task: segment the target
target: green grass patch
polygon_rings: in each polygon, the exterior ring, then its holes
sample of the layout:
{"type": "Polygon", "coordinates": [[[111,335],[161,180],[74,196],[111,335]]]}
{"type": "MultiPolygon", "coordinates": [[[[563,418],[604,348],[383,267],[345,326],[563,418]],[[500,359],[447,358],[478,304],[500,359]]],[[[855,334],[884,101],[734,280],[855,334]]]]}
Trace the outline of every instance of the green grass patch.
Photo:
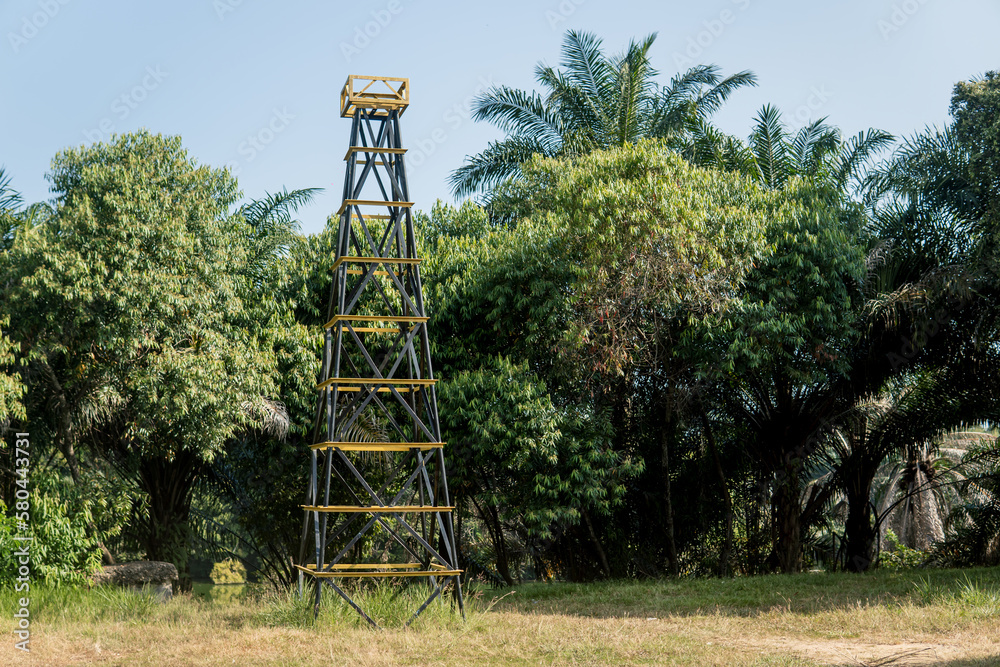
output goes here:
{"type": "Polygon", "coordinates": [[[742,616],[778,611],[806,614],[853,608],[859,605],[880,605],[909,603],[926,604],[947,600],[973,600],[978,593],[1000,590],[1000,568],[978,568],[963,570],[933,569],[894,571],[882,570],[864,574],[815,572],[792,575],[647,581],[612,581],[583,584],[554,583],[550,584],[529,583],[514,587],[516,594],[505,598],[500,604],[501,608],[577,614],[587,616],[616,616],[699,615],[714,613],[742,616]]]}

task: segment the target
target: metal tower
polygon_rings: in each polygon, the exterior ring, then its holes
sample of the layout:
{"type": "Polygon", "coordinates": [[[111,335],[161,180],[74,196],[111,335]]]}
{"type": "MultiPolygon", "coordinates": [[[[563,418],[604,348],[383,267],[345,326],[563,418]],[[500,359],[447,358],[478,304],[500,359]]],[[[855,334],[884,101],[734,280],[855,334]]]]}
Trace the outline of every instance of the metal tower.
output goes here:
{"type": "Polygon", "coordinates": [[[464,606],[438,413],[416,243],[398,120],[409,104],[409,80],[385,77],[349,76],[341,94],[341,116],[352,120],[342,204],[339,213],[336,254],[320,382],[308,494],[303,531],[304,555],[311,521],[314,546],[311,562],[298,566],[301,585],[304,574],[315,579],[315,614],[326,583],[374,627],[378,625],[350,596],[344,578],[404,578],[401,582],[427,581],[430,595],[411,617],[410,623],[450,584],[463,618],[464,606]]]}

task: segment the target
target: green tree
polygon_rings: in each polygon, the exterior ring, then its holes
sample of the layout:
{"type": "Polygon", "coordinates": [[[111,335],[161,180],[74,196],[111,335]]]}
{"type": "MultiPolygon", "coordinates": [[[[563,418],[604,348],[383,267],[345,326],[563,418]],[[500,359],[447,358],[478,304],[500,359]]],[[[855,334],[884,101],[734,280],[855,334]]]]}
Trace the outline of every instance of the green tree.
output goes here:
{"type": "Polygon", "coordinates": [[[955,84],[951,101],[950,112],[954,120],[953,129],[957,139],[969,152],[969,167],[976,176],[975,180],[981,193],[977,199],[986,220],[993,227],[1000,223],[1000,72],[990,71],[980,78],[955,84]]]}
{"type": "Polygon", "coordinates": [[[147,558],[175,561],[184,570],[191,494],[195,480],[237,432],[260,423],[268,412],[264,398],[273,393],[273,352],[243,325],[248,288],[239,271],[248,258],[244,220],[227,212],[237,197],[236,183],[227,172],[197,165],[185,152],[179,140],[143,132],[115,137],[111,142],[64,151],[55,157],[50,177],[57,204],[56,215],[44,224],[21,233],[5,258],[3,304],[27,350],[21,361],[29,391],[33,421],[49,424],[52,443],[66,462],[75,484],[81,484],[80,449],[86,449],[115,463],[128,476],[134,475],[148,499],[148,522],[141,529],[147,558]]]}
{"type": "MultiPolygon", "coordinates": [[[[0,369],[4,369],[0,374],[0,423],[7,424],[14,418],[25,418],[25,413],[22,402],[24,387],[19,374],[14,368],[16,347],[7,334],[10,326],[10,315],[4,311],[0,316],[0,369]]],[[[11,182],[3,167],[0,167],[0,235],[0,251],[5,253],[10,248],[20,223],[22,199],[20,194],[11,187],[11,182]]]]}
{"type": "MultiPolygon", "coordinates": [[[[914,368],[955,378],[941,394],[957,397],[956,411],[966,424],[995,419],[997,393],[991,379],[997,375],[994,345],[998,330],[998,309],[996,237],[999,164],[996,151],[1000,112],[1000,79],[993,73],[980,79],[956,84],[952,98],[952,123],[944,129],[931,128],[904,141],[888,160],[865,179],[866,202],[871,208],[871,235],[880,242],[889,269],[881,282],[894,285],[870,301],[871,323],[884,322],[888,337],[905,343],[884,349],[894,368],[914,368]]],[[[921,469],[920,460],[937,456],[933,447],[923,456],[913,455],[908,468],[914,475],[921,469]]],[[[972,529],[962,533],[974,542],[983,536],[972,529]]],[[[953,542],[948,548],[963,551],[961,542],[953,542]]]]}
{"type": "MultiPolygon", "coordinates": [[[[522,178],[504,187],[493,204],[515,223],[482,231],[482,224],[469,222],[475,233],[455,239],[439,240],[435,259],[426,265],[432,277],[436,331],[444,331],[445,363],[470,364],[468,348],[525,359],[552,391],[556,405],[578,404],[610,415],[614,450],[646,465],[620,512],[594,532],[613,531],[616,553],[608,559],[615,568],[629,567],[636,559],[666,563],[674,572],[680,570],[679,549],[672,545],[675,533],[682,540],[694,540],[685,526],[698,524],[697,511],[684,499],[684,530],[675,527],[671,484],[686,480],[688,443],[683,418],[699,376],[717,377],[730,352],[710,345],[713,324],[740,302],[743,287],[768,249],[767,236],[783,237],[791,224],[769,231],[772,219],[788,219],[793,205],[739,176],[690,167],[666,142],[643,142],[572,159],[534,159],[524,165],[522,178]]],[[[573,552],[578,563],[589,553],[601,571],[600,554],[585,534],[573,552]]],[[[732,327],[738,316],[724,323],[732,327]]]]}
{"type": "Polygon", "coordinates": [[[299,225],[292,214],[316,192],[315,188],[280,192],[240,206],[239,213],[248,222],[250,255],[246,275],[251,288],[246,326],[271,345],[275,360],[275,389],[269,404],[270,423],[239,432],[227,446],[227,456],[214,459],[206,479],[208,490],[233,510],[236,526],[223,523],[211,512],[198,512],[205,539],[216,550],[235,543],[224,555],[243,558],[252,574],[266,580],[279,590],[286,590],[298,578],[291,559],[302,562],[299,549],[302,511],[300,506],[306,487],[313,422],[317,397],[315,384],[321,358],[320,311],[328,300],[334,237],[325,232],[305,239],[298,233],[299,225]]]}
{"type": "Polygon", "coordinates": [[[456,195],[467,195],[480,190],[490,190],[519,172],[520,165],[536,154],[546,157],[581,155],[595,150],[622,146],[646,138],[669,138],[677,149],[688,149],[693,135],[737,88],[756,85],[756,77],[748,70],[722,79],[716,66],[697,66],[677,76],[662,88],[655,81],[657,74],[647,55],[656,37],[655,33],[629,45],[623,53],[610,57],[601,52],[602,42],[595,35],[568,30],[562,48],[561,70],[539,63],[534,73],[545,94],[498,86],[477,97],[473,118],[492,122],[509,136],[491,144],[452,174],[451,183],[456,195]]]}
{"type": "MultiPolygon", "coordinates": [[[[622,481],[635,473],[635,467],[610,450],[606,434],[586,430],[595,420],[584,420],[556,407],[542,382],[532,375],[525,364],[515,365],[505,358],[493,358],[479,370],[462,372],[442,385],[442,428],[449,445],[449,470],[457,500],[472,505],[486,527],[493,544],[498,573],[509,585],[514,581],[507,544],[509,532],[518,532],[536,541],[551,540],[558,529],[585,520],[589,525],[591,512],[603,514],[620,501],[623,491],[622,481]]],[[[605,556],[603,565],[608,576],[610,569],[605,556]]]]}
{"type": "Polygon", "coordinates": [[[737,306],[726,312],[716,327],[732,372],[726,379],[725,409],[749,432],[748,442],[769,478],[774,531],[774,566],[787,573],[799,568],[803,524],[818,507],[801,507],[802,476],[809,460],[820,452],[839,406],[831,388],[846,370],[847,352],[856,339],[856,309],[854,305],[865,269],[857,216],[839,207],[839,197],[801,181],[786,186],[781,203],[774,209],[769,234],[769,250],[749,274],[737,306]]]}

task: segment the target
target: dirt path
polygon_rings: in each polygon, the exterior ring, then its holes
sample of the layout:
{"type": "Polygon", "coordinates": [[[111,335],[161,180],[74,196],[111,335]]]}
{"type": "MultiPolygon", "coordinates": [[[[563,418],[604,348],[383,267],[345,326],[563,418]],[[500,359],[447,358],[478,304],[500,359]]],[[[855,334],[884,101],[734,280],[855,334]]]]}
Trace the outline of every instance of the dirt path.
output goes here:
{"type": "Polygon", "coordinates": [[[763,638],[741,641],[740,646],[769,654],[801,657],[827,665],[869,667],[911,667],[940,664],[942,662],[982,656],[970,656],[968,650],[958,643],[918,643],[908,642],[889,644],[844,640],[815,640],[763,638]]]}

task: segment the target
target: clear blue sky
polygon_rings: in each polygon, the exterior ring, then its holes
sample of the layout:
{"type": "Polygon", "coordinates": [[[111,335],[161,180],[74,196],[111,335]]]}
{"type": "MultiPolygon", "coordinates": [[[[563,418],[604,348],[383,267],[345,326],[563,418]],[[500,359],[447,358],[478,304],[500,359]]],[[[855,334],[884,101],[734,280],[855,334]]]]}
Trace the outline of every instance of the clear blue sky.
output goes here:
{"type": "Polygon", "coordinates": [[[0,79],[4,93],[0,108],[0,160],[28,202],[50,198],[45,174],[56,151],[141,127],[182,137],[191,154],[203,164],[236,166],[246,198],[279,189],[317,186],[329,189],[300,214],[305,232],[317,232],[339,204],[349,123],[339,117],[338,95],[348,73],[410,77],[413,101],[402,120],[412,198],[425,210],[438,198],[451,200],[446,175],[498,134],[491,126],[469,120],[467,103],[483,86],[496,83],[532,89],[534,65],[540,60],[556,65],[563,36],[568,28],[597,32],[610,52],[619,52],[631,38],[659,32],[651,57],[664,83],[676,72],[694,63],[716,63],[727,73],[749,68],[759,75],[760,88],[739,92],[716,118],[723,130],[745,137],[755,113],[765,102],[778,105],[789,119],[826,116],[847,134],[875,126],[902,136],[945,121],[952,84],[1000,67],[1000,5],[989,0],[850,0],[838,2],[739,0],[681,2],[570,0],[475,2],[392,0],[353,3],[249,0],[178,0],[171,2],[108,0],[1,0],[0,7],[0,79]]]}

